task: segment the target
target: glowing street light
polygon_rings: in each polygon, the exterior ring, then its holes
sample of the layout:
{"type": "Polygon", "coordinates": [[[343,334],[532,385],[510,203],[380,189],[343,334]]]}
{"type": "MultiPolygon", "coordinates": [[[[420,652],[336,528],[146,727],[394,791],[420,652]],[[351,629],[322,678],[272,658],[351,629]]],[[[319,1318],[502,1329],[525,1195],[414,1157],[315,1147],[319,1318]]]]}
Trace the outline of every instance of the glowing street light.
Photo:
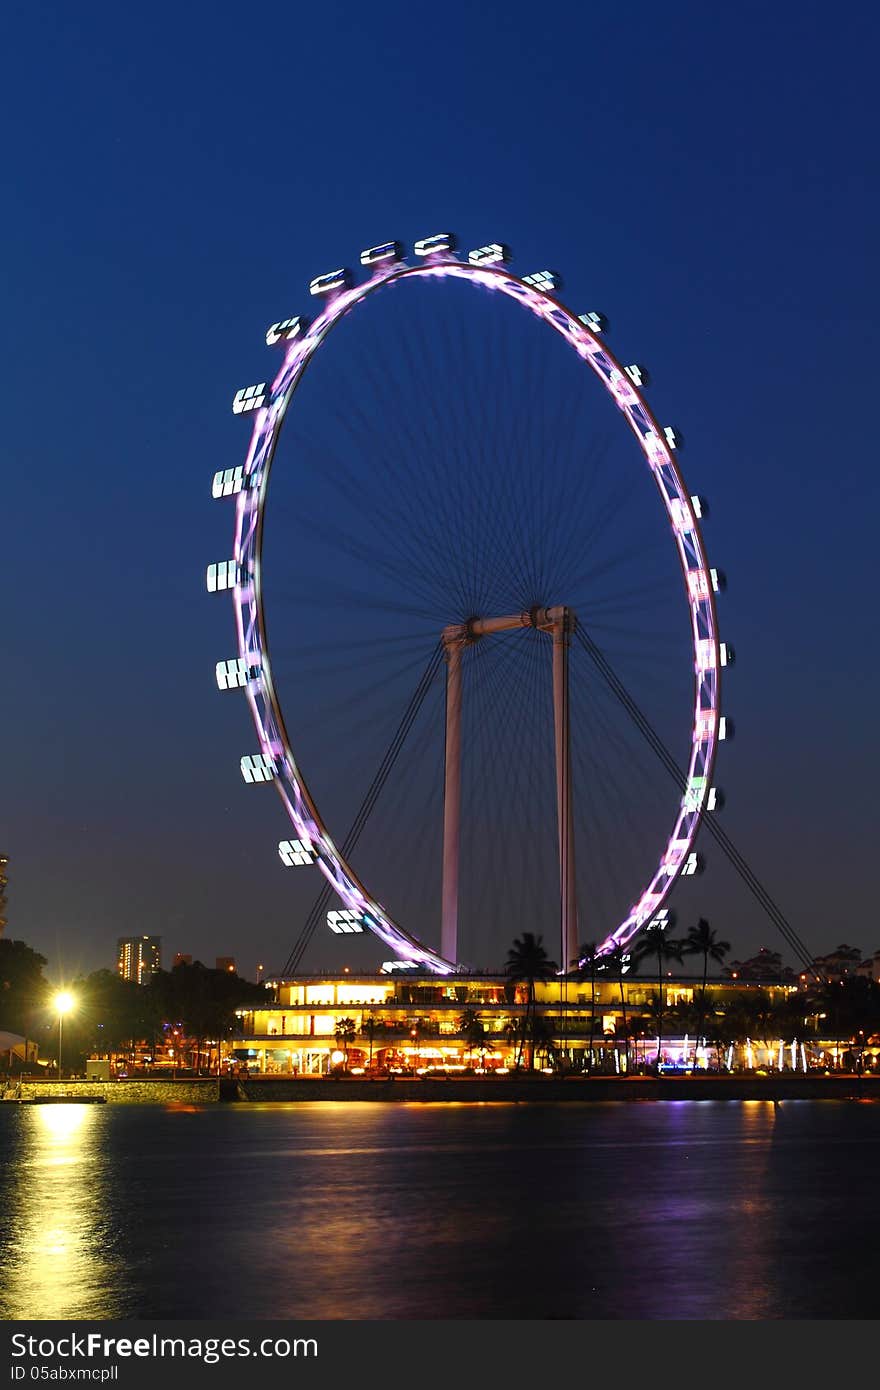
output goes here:
{"type": "Polygon", "coordinates": [[[64,1015],[70,1012],[75,1006],[74,997],[66,989],[56,993],[53,999],[53,1006],[58,1015],[58,1078],[61,1079],[62,1073],[61,1057],[62,1053],[62,1024],[64,1015]]]}

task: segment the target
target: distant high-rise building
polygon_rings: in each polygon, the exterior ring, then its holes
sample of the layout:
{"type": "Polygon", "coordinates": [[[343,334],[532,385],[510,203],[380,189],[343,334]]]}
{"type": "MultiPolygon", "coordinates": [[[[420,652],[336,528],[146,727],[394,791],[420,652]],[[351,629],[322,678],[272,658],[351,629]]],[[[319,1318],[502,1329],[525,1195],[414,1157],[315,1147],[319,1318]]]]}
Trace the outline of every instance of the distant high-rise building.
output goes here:
{"type": "Polygon", "coordinates": [[[117,973],[124,979],[140,984],[147,984],[154,973],[161,968],[161,936],[144,935],[140,936],[119,938],[117,949],[117,973]]]}
{"type": "Polygon", "coordinates": [[[179,952],[176,952],[173,962],[173,966],[175,967],[182,964],[191,965],[193,960],[192,955],[179,952]]]}
{"type": "Polygon", "coordinates": [[[215,969],[224,971],[230,973],[236,973],[236,965],[235,958],[226,956],[223,956],[215,958],[215,969]]]}
{"type": "Polygon", "coordinates": [[[6,897],[8,858],[4,855],[0,855],[0,936],[1,938],[7,925],[6,912],[6,897]]]}

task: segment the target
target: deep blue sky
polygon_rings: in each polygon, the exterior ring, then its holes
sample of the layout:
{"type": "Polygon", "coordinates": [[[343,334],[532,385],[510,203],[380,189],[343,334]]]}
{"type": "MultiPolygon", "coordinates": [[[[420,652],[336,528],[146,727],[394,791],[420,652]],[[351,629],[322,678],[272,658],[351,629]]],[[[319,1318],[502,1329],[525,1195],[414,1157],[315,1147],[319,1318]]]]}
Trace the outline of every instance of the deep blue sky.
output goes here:
{"type": "MultiPolygon", "coordinates": [[[[653,368],[652,403],[686,432],[688,483],[711,498],[710,554],[730,575],[722,626],[738,652],[726,699],[739,731],[724,768],[728,827],[812,948],[880,946],[875,902],[878,651],[874,610],[878,489],[872,398],[877,306],[876,15],[870,6],[650,4],[617,6],[486,4],[458,13],[401,4],[67,6],[12,3],[6,11],[0,84],[3,155],[4,635],[2,848],[12,857],[8,930],[49,954],[55,975],[112,962],[117,933],[160,931],[167,950],[278,964],[298,926],[273,855],[278,809],[242,788],[237,759],[254,741],[243,708],[213,691],[213,662],[232,653],[230,612],[203,595],[204,564],[227,552],[228,518],[210,504],[210,474],[241,460],[247,433],[229,412],[232,391],[265,371],[264,325],[307,306],[306,282],[378,240],[455,229],[466,246],[503,238],[523,269],[559,267],[572,306],[607,311],[615,349],[653,368]]],[[[694,898],[743,954],[776,937],[719,869],[694,898]]]]}

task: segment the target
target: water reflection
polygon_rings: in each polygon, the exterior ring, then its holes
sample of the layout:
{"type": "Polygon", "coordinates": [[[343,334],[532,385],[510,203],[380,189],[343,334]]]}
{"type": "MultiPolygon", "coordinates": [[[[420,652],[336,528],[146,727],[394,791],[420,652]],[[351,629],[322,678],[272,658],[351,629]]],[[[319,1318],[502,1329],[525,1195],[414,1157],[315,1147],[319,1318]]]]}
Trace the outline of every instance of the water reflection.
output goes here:
{"type": "Polygon", "coordinates": [[[114,1316],[116,1312],[113,1282],[119,1271],[106,1221],[105,1163],[101,1153],[101,1139],[107,1118],[97,1106],[71,1104],[14,1107],[6,1136],[2,1209],[0,1221],[0,1262],[4,1270],[0,1299],[4,1319],[60,1319],[114,1316]]]}
{"type": "Polygon", "coordinates": [[[5,1318],[515,1318],[752,1319],[874,1316],[874,1245],[865,1238],[880,1155],[880,1106],[827,1102],[716,1102],[473,1106],[343,1103],[165,1109],[147,1106],[0,1106],[0,1311],[5,1318]]]}

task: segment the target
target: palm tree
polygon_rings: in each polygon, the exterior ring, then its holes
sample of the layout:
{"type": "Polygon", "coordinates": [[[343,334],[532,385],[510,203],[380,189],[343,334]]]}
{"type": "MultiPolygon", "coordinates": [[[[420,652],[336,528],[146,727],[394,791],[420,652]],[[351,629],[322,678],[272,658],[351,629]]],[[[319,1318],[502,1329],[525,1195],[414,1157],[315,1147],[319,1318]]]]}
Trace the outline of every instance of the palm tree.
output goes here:
{"type": "Polygon", "coordinates": [[[639,1051],[639,1043],[642,1042],[641,1065],[646,1066],[646,1056],[644,1044],[645,1039],[652,1022],[651,1018],[646,1016],[647,1005],[641,1005],[637,1013],[630,1016],[627,1027],[628,1033],[633,1042],[633,1060],[637,1070],[640,1064],[639,1051]]]}
{"type": "Polygon", "coordinates": [[[337,1044],[341,1041],[345,1055],[345,1064],[346,1070],[348,1065],[348,1046],[349,1042],[355,1035],[357,1030],[357,1026],[353,1018],[347,1016],[337,1020],[335,1027],[335,1033],[337,1044]]]}
{"type": "Polygon", "coordinates": [[[521,1031],[521,1020],[514,1016],[510,1016],[506,1021],[503,1029],[508,1045],[512,1048],[516,1045],[520,1037],[521,1031]]]}
{"type": "Polygon", "coordinates": [[[650,1032],[656,1037],[657,1049],[655,1068],[659,1071],[662,1055],[662,1047],[664,1031],[664,1023],[668,1012],[662,990],[658,993],[652,994],[650,1001],[643,1006],[643,1014],[641,1022],[646,1031],[650,1032]]]}
{"type": "Polygon", "coordinates": [[[619,986],[622,1024],[621,1033],[624,1039],[627,1070],[629,1066],[629,1044],[630,1030],[628,1024],[626,996],[623,977],[627,973],[635,974],[640,962],[632,957],[623,947],[616,945],[600,959],[600,968],[617,977],[619,986]]]}
{"type": "Polygon", "coordinates": [[[534,1015],[532,1020],[531,1031],[532,1054],[533,1058],[540,1053],[544,1053],[548,1064],[555,1067],[559,1067],[559,1056],[555,1041],[555,1035],[551,1020],[545,1016],[534,1015]]]}
{"type": "Polygon", "coordinates": [[[659,1024],[658,1037],[657,1068],[659,1069],[661,1058],[662,1026],[665,1009],[665,996],[663,966],[669,961],[682,962],[682,942],[666,936],[666,922],[656,921],[647,926],[631,952],[632,959],[639,961],[649,958],[655,958],[657,962],[657,973],[658,993],[653,1005],[653,1016],[659,1024]]]}
{"type": "Polygon", "coordinates": [[[706,919],[699,918],[695,926],[690,927],[681,948],[682,955],[703,955],[703,977],[700,997],[697,1042],[694,1053],[694,1072],[697,1065],[697,1047],[703,1036],[703,1030],[706,1008],[706,994],[709,959],[721,963],[731,948],[729,942],[718,939],[706,919]]]}
{"type": "Polygon", "coordinates": [[[727,1032],[723,1019],[713,1013],[705,1022],[703,1035],[705,1047],[714,1049],[716,1070],[720,1073],[725,1069],[723,1054],[724,1046],[727,1041],[727,1032]]]}
{"type": "Polygon", "coordinates": [[[485,1051],[487,1046],[485,1026],[478,1012],[473,1009],[466,1009],[458,1021],[458,1028],[464,1039],[468,1051],[472,1053],[478,1049],[481,1054],[485,1051]]]}
{"type": "Polygon", "coordinates": [[[368,1067],[372,1070],[374,1039],[377,1026],[377,1021],[373,1013],[369,1013],[363,1020],[361,1031],[367,1035],[369,1039],[369,1056],[368,1067]]]}
{"type": "MultiPolygon", "coordinates": [[[[524,932],[521,938],[515,938],[508,952],[506,971],[508,978],[514,981],[525,981],[527,988],[526,1015],[521,1037],[517,1065],[521,1063],[523,1043],[527,1034],[529,1020],[534,1012],[536,981],[549,979],[556,975],[558,968],[557,964],[549,958],[542,942],[542,935],[535,936],[532,932],[524,932]]],[[[530,1066],[534,1067],[534,1048],[531,1049],[530,1066]]]]}
{"type": "Polygon", "coordinates": [[[602,959],[596,954],[596,942],[589,942],[581,945],[578,950],[578,955],[571,965],[575,978],[581,981],[589,980],[591,988],[591,1004],[588,1061],[588,1071],[593,1072],[593,1045],[595,1028],[596,984],[597,975],[603,964],[602,959]]]}

